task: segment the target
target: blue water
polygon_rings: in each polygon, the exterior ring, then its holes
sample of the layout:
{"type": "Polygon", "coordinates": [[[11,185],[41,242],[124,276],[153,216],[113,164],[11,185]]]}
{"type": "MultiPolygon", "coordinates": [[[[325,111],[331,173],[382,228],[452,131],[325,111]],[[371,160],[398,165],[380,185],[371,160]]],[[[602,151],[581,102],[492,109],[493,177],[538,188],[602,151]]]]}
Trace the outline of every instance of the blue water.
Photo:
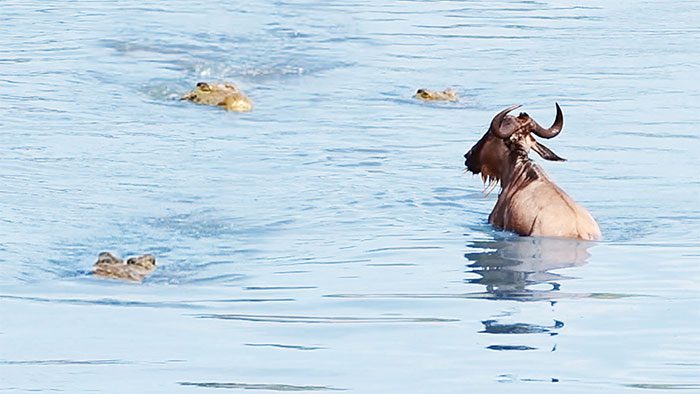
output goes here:
{"type": "Polygon", "coordinates": [[[0,392],[202,393],[303,391],[369,393],[543,393],[700,392],[700,163],[699,3],[695,1],[602,1],[290,2],[22,1],[8,0],[0,8],[0,392]],[[481,137],[494,113],[517,102],[544,126],[554,119],[554,101],[563,105],[565,130],[546,144],[568,162],[542,164],[553,179],[597,218],[605,238],[598,243],[522,238],[493,230],[486,220],[498,193],[485,196],[480,179],[464,173],[462,154],[481,137]],[[159,269],[141,285],[91,278],[89,270],[101,250],[125,256],[149,252],[157,256],[159,269]],[[235,114],[176,100],[198,81],[230,81],[239,84],[256,104],[251,114],[235,114]],[[417,88],[443,89],[451,86],[460,93],[460,103],[424,104],[410,98],[417,88]]]}

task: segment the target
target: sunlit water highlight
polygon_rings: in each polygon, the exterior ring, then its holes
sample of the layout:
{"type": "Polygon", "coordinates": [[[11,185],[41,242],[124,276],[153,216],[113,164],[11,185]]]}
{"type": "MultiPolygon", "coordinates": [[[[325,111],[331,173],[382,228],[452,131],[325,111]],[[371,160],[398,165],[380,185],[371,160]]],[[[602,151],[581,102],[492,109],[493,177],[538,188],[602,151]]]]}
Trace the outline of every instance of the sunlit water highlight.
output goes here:
{"type": "Polygon", "coordinates": [[[697,81],[700,6],[696,1],[656,2],[284,2],[225,4],[214,2],[55,1],[35,3],[10,0],[0,4],[0,178],[0,392],[71,392],[139,393],[327,391],[366,393],[564,392],[700,391],[700,133],[700,86],[697,81]],[[485,221],[497,195],[483,196],[480,180],[464,174],[462,154],[480,137],[495,112],[517,102],[543,125],[553,120],[555,100],[564,107],[565,129],[547,145],[568,162],[542,164],[549,174],[596,217],[606,238],[599,243],[513,237],[493,230],[485,221]],[[158,257],[159,269],[141,285],[99,280],[88,275],[92,264],[103,249],[123,256],[150,252],[158,257]],[[179,101],[178,96],[200,81],[235,81],[254,99],[255,111],[241,115],[179,101]],[[426,104],[411,99],[416,88],[455,88],[462,98],[458,103],[426,104]]]}

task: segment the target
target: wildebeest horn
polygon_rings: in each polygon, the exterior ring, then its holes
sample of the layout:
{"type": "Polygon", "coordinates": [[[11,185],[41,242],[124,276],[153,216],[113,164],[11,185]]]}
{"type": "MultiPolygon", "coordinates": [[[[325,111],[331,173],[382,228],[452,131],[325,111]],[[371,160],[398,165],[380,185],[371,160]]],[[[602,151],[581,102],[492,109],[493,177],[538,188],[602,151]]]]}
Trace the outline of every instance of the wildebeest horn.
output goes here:
{"type": "Polygon", "coordinates": [[[556,110],[556,116],[555,120],[553,124],[549,129],[545,129],[538,124],[532,119],[533,127],[532,132],[538,136],[546,139],[553,138],[561,132],[563,125],[563,115],[560,106],[555,102],[556,110]]]}
{"type": "Polygon", "coordinates": [[[513,105],[498,113],[492,120],[490,126],[489,131],[495,136],[499,138],[504,139],[510,137],[518,128],[516,124],[510,121],[504,128],[502,124],[505,117],[509,112],[520,107],[522,105],[513,105]]]}

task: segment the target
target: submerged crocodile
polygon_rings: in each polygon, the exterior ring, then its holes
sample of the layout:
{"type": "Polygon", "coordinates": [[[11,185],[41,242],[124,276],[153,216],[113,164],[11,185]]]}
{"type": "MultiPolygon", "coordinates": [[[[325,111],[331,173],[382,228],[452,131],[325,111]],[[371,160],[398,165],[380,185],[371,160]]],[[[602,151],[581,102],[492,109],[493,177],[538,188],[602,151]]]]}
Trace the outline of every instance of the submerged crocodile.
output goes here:
{"type": "Polygon", "coordinates": [[[449,88],[442,91],[434,91],[426,89],[418,89],[414,97],[421,100],[426,101],[458,101],[459,99],[457,92],[449,88]]]}
{"type": "Polygon", "coordinates": [[[213,83],[199,82],[194,89],[181,97],[181,100],[187,100],[199,104],[224,107],[226,110],[236,112],[248,112],[252,110],[252,102],[237,86],[232,83],[221,83],[215,84],[213,83]]]}
{"type": "Polygon", "coordinates": [[[93,275],[104,278],[117,279],[140,282],[154,271],[156,267],[155,257],[150,254],[145,254],[141,256],[129,258],[125,261],[107,252],[103,252],[99,254],[97,262],[93,265],[93,275]]]}

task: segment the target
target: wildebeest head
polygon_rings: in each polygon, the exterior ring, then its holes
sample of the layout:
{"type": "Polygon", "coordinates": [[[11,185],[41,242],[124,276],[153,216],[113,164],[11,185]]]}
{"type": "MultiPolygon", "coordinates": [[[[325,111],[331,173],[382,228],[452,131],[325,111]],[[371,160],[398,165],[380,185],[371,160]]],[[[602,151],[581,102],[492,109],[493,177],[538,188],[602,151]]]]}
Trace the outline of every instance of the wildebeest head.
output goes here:
{"type": "Polygon", "coordinates": [[[492,120],[489,129],[484,135],[464,156],[467,169],[474,174],[480,174],[484,181],[499,181],[502,175],[503,167],[507,163],[510,152],[516,149],[521,149],[526,153],[531,149],[538,153],[544,159],[554,161],[565,161],[545,146],[536,141],[532,133],[540,137],[548,139],[557,136],[563,127],[563,116],[560,106],[556,104],[556,117],[552,126],[547,129],[542,127],[525,113],[520,113],[517,117],[507,114],[521,105],[515,105],[505,109],[497,114],[492,120]]]}

